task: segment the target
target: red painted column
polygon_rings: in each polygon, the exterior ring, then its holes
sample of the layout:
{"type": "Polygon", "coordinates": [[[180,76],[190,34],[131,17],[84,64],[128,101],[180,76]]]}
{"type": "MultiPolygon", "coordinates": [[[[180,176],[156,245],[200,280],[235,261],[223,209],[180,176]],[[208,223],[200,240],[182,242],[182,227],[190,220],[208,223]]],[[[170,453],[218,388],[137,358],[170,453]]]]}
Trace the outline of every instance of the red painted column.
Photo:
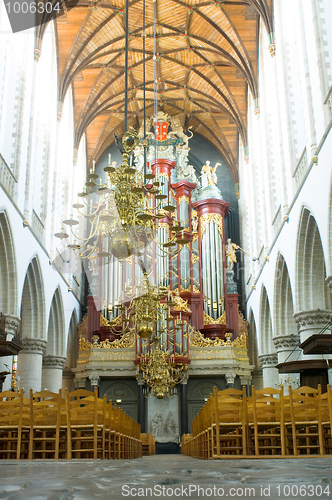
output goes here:
{"type": "Polygon", "coordinates": [[[231,329],[227,331],[233,331],[233,340],[238,337],[238,298],[239,294],[226,294],[225,297],[225,308],[226,312],[227,324],[230,328],[231,329]]]}
{"type": "Polygon", "coordinates": [[[152,173],[156,175],[156,171],[158,168],[158,173],[168,174],[168,181],[170,184],[170,180],[171,170],[176,166],[176,162],[172,160],[166,159],[156,159],[150,161],[151,169],[152,169],[152,173]]]}
{"type": "Polygon", "coordinates": [[[175,324],[177,320],[186,323],[187,340],[184,337],[184,326],[182,326],[182,341],[181,352],[177,354],[174,358],[175,363],[188,364],[190,363],[189,352],[189,343],[188,326],[190,319],[191,313],[186,311],[179,311],[175,309],[171,309],[171,314],[173,317],[174,330],[175,328],[175,324]],[[184,344],[186,340],[186,345],[184,344]]]}
{"type": "MultiPolygon", "coordinates": [[[[212,339],[217,338],[225,338],[225,333],[233,330],[232,329],[228,316],[230,311],[227,311],[227,299],[226,276],[225,238],[224,229],[224,219],[228,213],[230,203],[223,200],[210,198],[212,199],[201,200],[193,204],[193,208],[197,211],[199,222],[199,241],[200,263],[199,269],[200,275],[201,291],[204,290],[202,271],[202,245],[201,222],[201,217],[206,214],[217,214],[222,216],[223,220],[222,230],[223,238],[223,271],[224,293],[225,299],[226,321],[225,325],[214,324],[204,325],[199,330],[207,337],[212,339]]],[[[202,317],[203,315],[203,298],[201,303],[202,317]]],[[[216,279],[213,276],[212,279],[216,279]]]]}
{"type": "MultiPolygon", "coordinates": [[[[159,159],[151,160],[150,163],[152,172],[154,175],[161,174],[166,175],[168,184],[167,188],[167,192],[164,193],[168,195],[168,197],[170,203],[170,192],[171,186],[170,182],[171,174],[172,169],[176,167],[176,162],[172,160],[166,159],[159,159]]],[[[171,257],[169,257],[169,282],[170,290],[172,290],[172,264],[171,257]]],[[[171,214],[169,214],[159,221],[171,225],[172,221],[171,214]]],[[[165,199],[165,205],[169,202],[165,199]]]]}
{"type": "Polygon", "coordinates": [[[87,296],[88,316],[88,337],[90,342],[92,342],[92,337],[95,331],[99,330],[100,328],[100,311],[97,311],[95,304],[95,301],[93,296],[87,296]]]}
{"type": "MultiPolygon", "coordinates": [[[[172,189],[175,191],[177,203],[177,218],[180,219],[180,201],[182,197],[188,198],[188,227],[184,231],[184,235],[190,242],[190,291],[181,292],[181,277],[182,276],[178,275],[178,289],[181,296],[184,300],[188,300],[188,303],[191,304],[191,299],[193,292],[193,282],[192,257],[192,237],[191,214],[192,208],[191,197],[192,191],[195,189],[196,185],[195,183],[191,183],[185,180],[180,181],[171,185],[172,189]]],[[[181,251],[178,256],[178,270],[180,270],[181,251]]]]}

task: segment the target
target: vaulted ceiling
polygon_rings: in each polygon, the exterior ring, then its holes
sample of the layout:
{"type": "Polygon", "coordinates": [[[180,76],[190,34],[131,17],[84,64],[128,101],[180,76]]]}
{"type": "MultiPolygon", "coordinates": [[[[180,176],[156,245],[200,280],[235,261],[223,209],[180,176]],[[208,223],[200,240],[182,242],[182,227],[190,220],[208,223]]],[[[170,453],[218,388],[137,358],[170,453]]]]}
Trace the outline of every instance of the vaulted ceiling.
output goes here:
{"type": "MultiPolygon", "coordinates": [[[[184,128],[192,127],[192,131],[209,141],[223,156],[232,174],[235,183],[238,179],[238,148],[239,134],[246,145],[247,95],[248,88],[254,97],[258,97],[257,78],[258,52],[258,25],[260,17],[268,33],[273,33],[272,0],[214,0],[210,1],[190,0],[145,0],[145,68],[146,110],[147,116],[152,116],[154,107],[154,81],[159,109],[179,117],[184,128]],[[154,42],[156,56],[154,60],[154,42]]],[[[59,101],[63,103],[68,87],[73,86],[75,121],[75,148],[79,145],[82,135],[86,132],[88,163],[99,159],[114,141],[113,133],[120,135],[124,132],[125,58],[125,0],[97,0],[93,2],[79,0],[78,5],[56,20],[59,80],[59,101]]],[[[128,82],[128,124],[138,129],[143,119],[143,0],[130,0],[128,20],[129,29],[128,82]]]]}

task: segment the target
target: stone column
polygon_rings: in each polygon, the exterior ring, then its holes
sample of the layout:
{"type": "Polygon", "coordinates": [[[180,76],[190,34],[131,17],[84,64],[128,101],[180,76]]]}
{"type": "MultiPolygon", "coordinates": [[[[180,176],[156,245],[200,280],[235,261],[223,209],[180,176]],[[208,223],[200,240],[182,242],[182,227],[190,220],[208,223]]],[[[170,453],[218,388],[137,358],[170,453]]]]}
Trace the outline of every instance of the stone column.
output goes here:
{"type": "Polygon", "coordinates": [[[330,292],[332,293],[332,276],[328,276],[325,280],[326,282],[330,292]]]}
{"type": "Polygon", "coordinates": [[[24,388],[27,397],[31,388],[36,392],[41,390],[42,372],[42,365],[43,357],[46,347],[47,341],[42,339],[28,338],[22,338],[22,349],[18,356],[18,361],[17,374],[20,379],[17,384],[19,389],[24,388]]]}
{"type": "Polygon", "coordinates": [[[95,373],[91,373],[89,374],[89,378],[91,385],[91,391],[94,391],[95,387],[99,387],[100,380],[100,376],[95,373]]]}
{"type": "MultiPolygon", "coordinates": [[[[278,360],[278,364],[280,363],[298,360],[301,353],[301,351],[299,348],[300,339],[299,335],[283,335],[272,338],[277,352],[278,360]]],[[[294,373],[290,374],[284,373],[286,374],[279,374],[279,381],[284,387],[284,393],[287,394],[288,392],[288,384],[292,385],[293,389],[297,387],[297,381],[300,377],[300,373],[294,373]]]]}
{"type": "Polygon", "coordinates": [[[5,317],[5,326],[6,340],[10,342],[13,338],[18,333],[21,320],[20,318],[12,315],[6,314],[5,317]]]}
{"type": "Polygon", "coordinates": [[[69,393],[75,390],[75,382],[74,380],[75,376],[71,369],[67,367],[64,367],[62,374],[62,388],[63,392],[67,389],[69,393]]]}
{"type": "Polygon", "coordinates": [[[85,389],[86,382],[86,378],[85,377],[81,377],[79,378],[75,378],[75,381],[76,389],[85,389]]]}
{"type": "MultiPolygon", "coordinates": [[[[4,337],[7,342],[11,342],[18,333],[20,324],[20,318],[12,315],[7,314],[5,315],[0,313],[0,315],[2,318],[1,325],[1,329],[4,333],[4,337]]],[[[0,372],[5,372],[7,371],[12,372],[13,358],[13,356],[4,356],[0,358],[0,372]]],[[[9,373],[5,378],[3,384],[3,391],[10,390],[12,381],[12,373],[9,373]]]]}
{"type": "Polygon", "coordinates": [[[250,394],[250,388],[252,384],[252,379],[251,375],[240,375],[240,377],[241,387],[246,386],[246,391],[248,397],[250,394]]]}
{"type": "Polygon", "coordinates": [[[143,379],[139,379],[138,382],[138,392],[139,390],[138,397],[138,422],[141,426],[141,433],[145,433],[146,431],[146,403],[144,395],[144,383],[143,379]]]}
{"type": "MultiPolygon", "coordinates": [[[[301,343],[309,337],[314,334],[318,334],[326,327],[327,323],[332,320],[332,311],[328,310],[323,310],[318,309],[314,310],[304,311],[294,314],[295,321],[299,324],[298,325],[301,343]]],[[[305,357],[302,353],[300,359],[322,359],[322,355],[305,355],[305,357]]],[[[331,333],[328,329],[326,333],[331,333]]]]}
{"type": "Polygon", "coordinates": [[[252,385],[257,389],[262,389],[263,387],[263,371],[261,366],[257,366],[253,369],[252,374],[252,385]]]}
{"type": "Polygon", "coordinates": [[[53,392],[59,392],[59,390],[62,386],[62,373],[66,358],[61,356],[47,355],[43,357],[42,370],[42,389],[46,389],[53,392]]]}
{"type": "Polygon", "coordinates": [[[189,433],[188,432],[188,412],[187,391],[187,384],[188,380],[184,379],[181,383],[181,430],[180,435],[189,433]]]}
{"type": "Polygon", "coordinates": [[[262,366],[263,376],[263,387],[270,387],[275,388],[279,383],[279,375],[278,370],[274,367],[278,362],[278,357],[276,353],[270,354],[265,354],[258,356],[262,366]]]}
{"type": "Polygon", "coordinates": [[[231,388],[234,387],[235,377],[236,379],[236,373],[230,372],[229,372],[225,374],[226,384],[227,384],[227,388],[231,388]]]}

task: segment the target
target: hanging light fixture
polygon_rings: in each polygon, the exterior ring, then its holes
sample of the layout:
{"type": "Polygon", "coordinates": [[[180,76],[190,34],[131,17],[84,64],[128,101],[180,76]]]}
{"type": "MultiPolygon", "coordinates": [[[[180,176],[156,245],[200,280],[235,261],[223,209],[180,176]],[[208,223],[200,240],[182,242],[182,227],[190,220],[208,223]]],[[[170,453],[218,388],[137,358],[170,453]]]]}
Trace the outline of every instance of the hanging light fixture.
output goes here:
{"type": "Polygon", "coordinates": [[[139,142],[136,130],[130,130],[123,136],[122,143],[124,150],[122,164],[117,167],[110,164],[104,168],[107,175],[106,183],[97,183],[95,169],[91,170],[86,183],[86,189],[78,195],[83,202],[72,205],[88,223],[89,229],[87,237],[80,237],[83,232],[80,227],[77,233],[74,226],[79,226],[79,220],[72,218],[63,221],[64,225],[69,227],[69,234],[63,229],[54,236],[60,238],[66,248],[72,249],[78,258],[107,257],[111,254],[122,261],[132,255],[140,256],[148,244],[153,240],[162,254],[168,254],[177,244],[177,240],[181,239],[183,227],[175,220],[171,219],[169,224],[170,234],[168,241],[160,244],[157,237],[157,228],[159,220],[175,211],[175,207],[169,203],[163,204],[168,197],[161,192],[161,183],[151,171],[145,175],[133,165],[129,165],[128,158],[139,142]],[[99,247],[104,238],[108,239],[109,253],[99,247]],[[66,245],[65,242],[72,234],[73,242],[66,245]],[[98,195],[99,201],[93,203],[93,197],[98,195]]]}
{"type": "Polygon", "coordinates": [[[158,93],[157,70],[156,15],[155,2],[153,6],[153,52],[154,80],[153,84],[155,133],[154,138],[154,171],[149,167],[147,161],[148,133],[146,115],[146,45],[145,0],[143,0],[143,28],[142,32],[143,54],[143,125],[140,146],[143,146],[143,165],[135,164],[134,153],[139,143],[138,133],[128,126],[128,46],[129,42],[128,13],[128,0],[126,0],[124,134],[119,144],[122,155],[121,165],[117,166],[110,158],[105,168],[106,178],[104,182],[98,180],[94,161],[83,190],[78,194],[79,202],[72,205],[79,215],[63,221],[64,227],[55,236],[80,259],[101,260],[106,264],[115,258],[122,262],[131,257],[135,257],[144,277],[135,285],[125,290],[117,305],[117,316],[107,323],[112,334],[136,334],[136,345],[137,377],[143,379],[147,386],[149,395],[156,395],[159,399],[170,395],[176,384],[182,381],[188,372],[189,355],[188,348],[188,319],[182,322],[181,311],[188,314],[187,306],[172,315],[171,310],[176,304],[172,292],[158,281],[158,264],[155,272],[156,286],[150,283],[147,270],[147,247],[151,249],[150,258],[172,257],[180,251],[180,246],[190,243],[183,232],[184,226],[174,217],[176,209],[170,198],[170,179],[165,183],[164,174],[159,172],[157,131],[158,125],[158,93]],[[162,222],[164,232],[161,240],[159,228],[162,222]],[[182,346],[180,354],[178,347],[180,342],[182,346]]]}
{"type": "MultiPolygon", "coordinates": [[[[159,399],[172,396],[171,392],[177,384],[182,382],[188,375],[188,365],[180,364],[176,364],[170,355],[168,351],[164,351],[159,348],[156,340],[156,345],[152,351],[142,359],[139,368],[142,374],[142,378],[149,388],[151,390],[146,394],[150,397],[154,395],[159,399]]],[[[138,371],[137,378],[139,378],[139,369],[138,371]]]]}

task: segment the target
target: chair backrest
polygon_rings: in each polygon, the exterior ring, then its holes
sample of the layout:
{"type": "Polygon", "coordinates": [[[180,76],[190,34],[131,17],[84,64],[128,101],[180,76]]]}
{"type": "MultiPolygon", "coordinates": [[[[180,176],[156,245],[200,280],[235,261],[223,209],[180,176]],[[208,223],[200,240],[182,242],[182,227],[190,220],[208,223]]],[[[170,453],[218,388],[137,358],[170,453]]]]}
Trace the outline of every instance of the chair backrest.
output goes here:
{"type": "Polygon", "coordinates": [[[44,391],[33,393],[32,388],[30,391],[30,424],[31,428],[41,426],[60,426],[61,412],[63,402],[62,391],[60,388],[59,393],[53,393],[49,391],[44,391]]]}
{"type": "Polygon", "coordinates": [[[26,426],[30,424],[30,416],[29,399],[24,397],[24,391],[22,388],[19,393],[8,391],[1,393],[2,396],[0,400],[0,426],[16,426],[20,427],[24,424],[26,426]]]}
{"type": "Polygon", "coordinates": [[[66,408],[68,423],[69,426],[80,425],[97,425],[98,419],[98,390],[96,387],[94,392],[86,391],[82,389],[69,393],[66,390],[65,400],[66,398],[66,408]]]}
{"type": "Polygon", "coordinates": [[[46,389],[41,391],[33,393],[32,389],[31,391],[30,389],[30,398],[32,397],[34,401],[39,401],[50,400],[55,399],[56,401],[59,397],[59,393],[52,392],[46,389]]]}
{"type": "Polygon", "coordinates": [[[237,389],[229,388],[223,391],[217,391],[217,387],[214,387],[213,403],[214,407],[213,416],[217,425],[221,423],[244,423],[246,420],[246,390],[244,386],[241,392],[237,389]]]}
{"type": "Polygon", "coordinates": [[[321,386],[319,385],[317,389],[306,386],[301,387],[296,389],[292,389],[291,386],[289,387],[290,401],[290,407],[291,417],[294,422],[301,422],[318,421],[321,417],[321,386]]]}
{"type": "Polygon", "coordinates": [[[321,399],[322,415],[321,413],[322,422],[332,422],[332,393],[330,385],[327,385],[327,392],[321,395],[321,399]]]}
{"type": "Polygon", "coordinates": [[[19,397],[20,392],[24,390],[22,388],[19,392],[7,391],[0,392],[0,401],[7,401],[12,399],[16,400],[18,396],[19,397]]]}
{"type": "Polygon", "coordinates": [[[283,418],[283,386],[279,389],[269,387],[258,390],[257,391],[253,385],[252,390],[252,395],[253,415],[255,423],[264,422],[280,422],[283,418]]]}

